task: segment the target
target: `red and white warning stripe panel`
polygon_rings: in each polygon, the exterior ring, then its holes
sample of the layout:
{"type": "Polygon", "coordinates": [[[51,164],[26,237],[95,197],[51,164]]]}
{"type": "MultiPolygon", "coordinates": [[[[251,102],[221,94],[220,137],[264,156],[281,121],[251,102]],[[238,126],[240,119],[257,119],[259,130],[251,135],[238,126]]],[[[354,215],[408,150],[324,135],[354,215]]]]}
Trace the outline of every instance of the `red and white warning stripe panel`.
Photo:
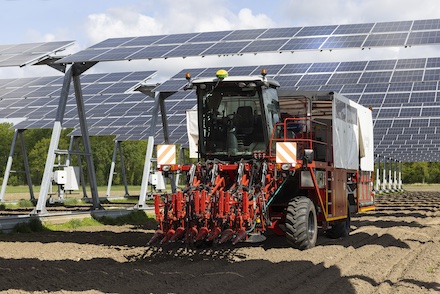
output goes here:
{"type": "Polygon", "coordinates": [[[277,142],[276,145],[276,163],[289,163],[293,165],[296,165],[297,153],[297,147],[296,142],[277,142]]]}
{"type": "Polygon", "coordinates": [[[171,165],[176,164],[176,145],[158,145],[157,148],[157,164],[160,165],[171,165]]]}

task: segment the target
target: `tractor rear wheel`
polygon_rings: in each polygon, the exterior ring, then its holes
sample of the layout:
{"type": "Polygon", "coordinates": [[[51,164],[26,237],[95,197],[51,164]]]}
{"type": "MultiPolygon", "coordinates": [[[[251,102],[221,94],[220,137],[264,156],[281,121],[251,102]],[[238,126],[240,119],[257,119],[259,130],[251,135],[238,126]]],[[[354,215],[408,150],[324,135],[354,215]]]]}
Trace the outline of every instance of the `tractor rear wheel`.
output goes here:
{"type": "Polygon", "coordinates": [[[290,201],[287,208],[286,221],[285,223],[286,227],[286,237],[288,242],[295,248],[302,250],[311,248],[315,246],[317,238],[317,220],[315,207],[312,201],[308,198],[303,196],[299,196],[290,201]]]}

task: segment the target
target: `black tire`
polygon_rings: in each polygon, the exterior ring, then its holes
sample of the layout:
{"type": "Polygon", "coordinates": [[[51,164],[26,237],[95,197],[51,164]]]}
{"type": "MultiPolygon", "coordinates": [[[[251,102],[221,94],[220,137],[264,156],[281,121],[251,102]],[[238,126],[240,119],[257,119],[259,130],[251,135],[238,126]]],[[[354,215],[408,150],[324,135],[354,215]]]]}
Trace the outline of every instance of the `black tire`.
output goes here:
{"type": "Polygon", "coordinates": [[[292,245],[292,247],[302,250],[308,249],[314,247],[316,243],[318,230],[317,225],[316,209],[312,201],[308,198],[303,196],[299,196],[290,201],[287,208],[286,221],[285,223],[286,227],[286,236],[288,243],[292,245]]]}
{"type": "Polygon", "coordinates": [[[348,210],[347,220],[333,224],[331,228],[326,231],[326,235],[330,238],[334,239],[341,238],[349,236],[351,223],[350,211],[348,210]]]}

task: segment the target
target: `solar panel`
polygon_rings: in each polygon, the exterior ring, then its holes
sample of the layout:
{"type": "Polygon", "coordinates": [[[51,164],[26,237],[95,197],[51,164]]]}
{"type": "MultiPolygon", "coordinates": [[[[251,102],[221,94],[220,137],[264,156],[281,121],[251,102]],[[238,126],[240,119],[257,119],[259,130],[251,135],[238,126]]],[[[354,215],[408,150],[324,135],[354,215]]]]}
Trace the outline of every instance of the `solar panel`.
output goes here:
{"type": "MultiPolygon", "coordinates": [[[[89,126],[112,123],[119,117],[130,116],[133,121],[134,115],[145,116],[150,108],[144,108],[143,101],[151,100],[151,98],[141,93],[134,94],[130,92],[125,94],[125,91],[143,83],[154,75],[155,71],[145,71],[135,73],[131,72],[107,74],[100,74],[82,75],[83,96],[89,126]],[[105,93],[108,88],[114,89],[112,93],[117,92],[116,89],[122,91],[117,94],[105,93]],[[132,108],[135,108],[137,114],[133,114],[132,108]]],[[[49,128],[53,127],[53,122],[58,106],[59,95],[55,97],[52,96],[54,89],[59,90],[60,86],[45,86],[59,79],[59,77],[44,77],[44,83],[32,82],[39,79],[33,79],[29,78],[23,79],[8,79],[7,82],[0,80],[0,85],[25,85],[21,87],[15,88],[3,95],[0,101],[0,117],[9,118],[26,117],[27,120],[14,126],[14,128],[49,128]],[[35,92],[39,93],[38,97],[28,98],[35,92]],[[36,87],[35,84],[43,84],[36,87]],[[52,88],[48,92],[47,88],[52,88]]],[[[77,111],[76,101],[72,92],[68,99],[64,116],[65,120],[63,124],[64,127],[74,127],[78,126],[77,111]]],[[[4,88],[6,86],[0,86],[0,90],[4,88]]]]}
{"type": "Polygon", "coordinates": [[[440,43],[440,29],[438,25],[439,20],[434,20],[421,21],[401,21],[393,22],[301,27],[241,30],[150,36],[146,36],[123,38],[114,38],[106,40],[91,47],[60,60],[59,63],[144,59],[195,56],[239,54],[243,53],[276,52],[303,50],[316,50],[346,48],[353,48],[436,44],[440,43]]]}

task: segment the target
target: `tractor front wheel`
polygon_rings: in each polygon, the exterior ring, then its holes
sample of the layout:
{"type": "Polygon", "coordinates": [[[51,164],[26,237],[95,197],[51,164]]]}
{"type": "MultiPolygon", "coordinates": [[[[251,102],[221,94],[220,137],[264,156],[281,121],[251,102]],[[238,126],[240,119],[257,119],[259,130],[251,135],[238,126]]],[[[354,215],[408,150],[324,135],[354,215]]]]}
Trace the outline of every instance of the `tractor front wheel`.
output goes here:
{"type": "Polygon", "coordinates": [[[288,242],[295,248],[302,250],[311,248],[315,246],[317,238],[317,220],[315,207],[312,201],[308,198],[303,196],[299,196],[290,201],[287,208],[286,221],[285,223],[286,227],[286,237],[288,242]]]}

